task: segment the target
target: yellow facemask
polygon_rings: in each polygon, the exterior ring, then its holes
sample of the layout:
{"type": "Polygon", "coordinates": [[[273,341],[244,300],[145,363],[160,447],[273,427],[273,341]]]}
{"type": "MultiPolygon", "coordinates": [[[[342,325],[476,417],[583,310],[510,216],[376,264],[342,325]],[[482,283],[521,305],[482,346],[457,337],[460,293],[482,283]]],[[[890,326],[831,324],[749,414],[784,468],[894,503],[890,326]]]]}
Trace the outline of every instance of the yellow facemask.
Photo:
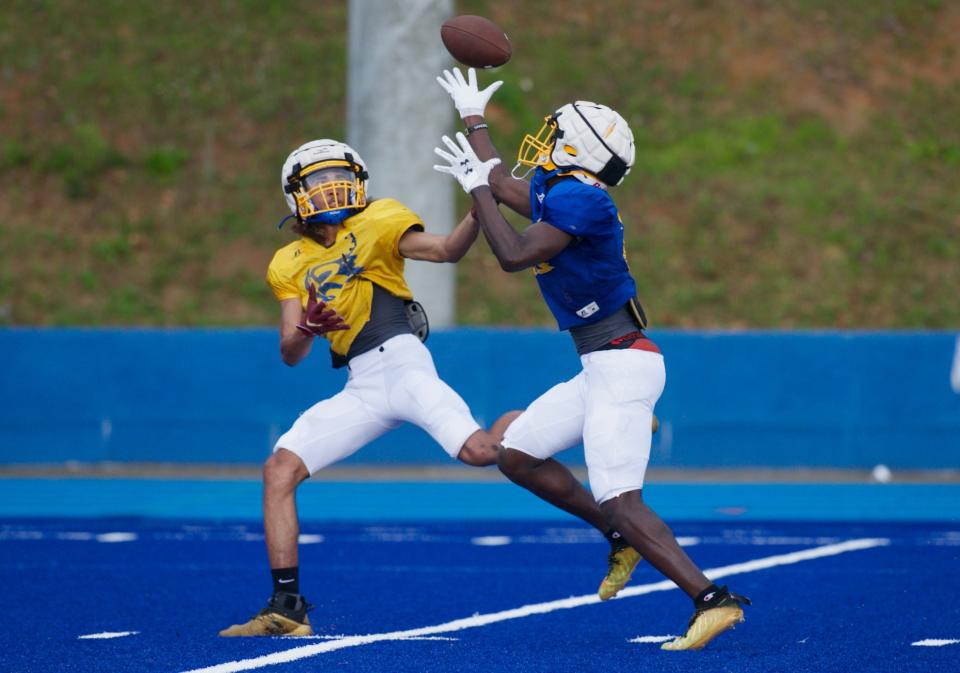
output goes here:
{"type": "Polygon", "coordinates": [[[544,123],[536,135],[526,134],[522,141],[517,156],[517,165],[514,170],[523,165],[528,168],[527,174],[536,167],[543,166],[551,170],[553,166],[550,156],[555,142],[558,125],[556,115],[551,115],[544,118],[544,123]]]}
{"type": "Polygon", "coordinates": [[[307,166],[301,169],[296,181],[297,189],[292,192],[301,218],[307,220],[318,215],[348,209],[362,209],[366,204],[365,184],[360,178],[354,165],[344,160],[330,160],[307,166]]]}

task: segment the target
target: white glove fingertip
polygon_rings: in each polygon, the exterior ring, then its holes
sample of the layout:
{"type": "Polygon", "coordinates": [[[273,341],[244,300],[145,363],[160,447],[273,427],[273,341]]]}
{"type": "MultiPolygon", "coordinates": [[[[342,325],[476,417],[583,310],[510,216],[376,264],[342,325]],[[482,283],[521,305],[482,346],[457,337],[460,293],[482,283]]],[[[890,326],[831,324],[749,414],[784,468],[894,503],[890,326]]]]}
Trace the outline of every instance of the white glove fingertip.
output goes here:
{"type": "Polygon", "coordinates": [[[443,136],[442,140],[453,153],[454,151],[454,155],[462,154],[462,149],[451,139],[447,136],[443,136]]]}
{"type": "Polygon", "coordinates": [[[447,152],[439,148],[435,148],[435,153],[443,159],[452,165],[454,163],[457,161],[455,157],[447,152]]]}

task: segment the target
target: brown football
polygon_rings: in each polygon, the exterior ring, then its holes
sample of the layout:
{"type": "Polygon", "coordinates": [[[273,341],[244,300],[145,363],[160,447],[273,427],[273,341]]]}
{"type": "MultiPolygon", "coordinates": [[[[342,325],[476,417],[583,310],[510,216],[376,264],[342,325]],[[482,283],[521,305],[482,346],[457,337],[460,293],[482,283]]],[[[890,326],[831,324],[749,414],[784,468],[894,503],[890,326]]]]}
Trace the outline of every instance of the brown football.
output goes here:
{"type": "Polygon", "coordinates": [[[459,15],[448,20],[441,26],[441,39],[448,52],[458,61],[465,65],[478,68],[490,68],[502,65],[511,58],[512,51],[509,39],[500,27],[490,20],[480,16],[470,15],[459,15]]]}

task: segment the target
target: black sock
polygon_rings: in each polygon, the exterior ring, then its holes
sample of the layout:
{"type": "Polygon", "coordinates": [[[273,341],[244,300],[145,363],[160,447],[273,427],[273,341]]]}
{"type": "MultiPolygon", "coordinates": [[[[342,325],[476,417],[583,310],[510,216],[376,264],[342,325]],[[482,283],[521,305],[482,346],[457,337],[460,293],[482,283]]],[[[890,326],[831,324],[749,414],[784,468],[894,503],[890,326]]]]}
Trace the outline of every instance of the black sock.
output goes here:
{"type": "Polygon", "coordinates": [[[604,533],[604,537],[609,541],[611,545],[623,543],[622,535],[617,531],[612,528],[604,533]]]}
{"type": "Polygon", "coordinates": [[[698,608],[707,607],[719,596],[721,590],[716,584],[711,584],[697,595],[694,602],[698,608]]]}
{"type": "Polygon", "coordinates": [[[298,566],[287,568],[272,569],[273,585],[275,593],[280,592],[286,593],[299,594],[299,581],[298,566]]]}

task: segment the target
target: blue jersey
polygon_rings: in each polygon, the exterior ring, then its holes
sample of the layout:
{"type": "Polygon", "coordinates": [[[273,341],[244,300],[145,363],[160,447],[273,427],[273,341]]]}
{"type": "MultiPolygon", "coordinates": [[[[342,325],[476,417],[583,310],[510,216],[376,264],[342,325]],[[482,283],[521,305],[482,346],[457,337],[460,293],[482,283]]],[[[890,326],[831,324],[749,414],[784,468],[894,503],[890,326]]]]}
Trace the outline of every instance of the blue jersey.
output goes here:
{"type": "Polygon", "coordinates": [[[556,175],[557,171],[546,172],[538,168],[531,185],[532,222],[543,221],[574,237],[570,244],[555,257],[535,267],[536,277],[542,294],[562,330],[593,323],[622,309],[636,293],[636,287],[625,260],[624,231],[616,205],[606,190],[585,184],[574,178],[560,179],[547,190],[546,181],[556,175]]]}

